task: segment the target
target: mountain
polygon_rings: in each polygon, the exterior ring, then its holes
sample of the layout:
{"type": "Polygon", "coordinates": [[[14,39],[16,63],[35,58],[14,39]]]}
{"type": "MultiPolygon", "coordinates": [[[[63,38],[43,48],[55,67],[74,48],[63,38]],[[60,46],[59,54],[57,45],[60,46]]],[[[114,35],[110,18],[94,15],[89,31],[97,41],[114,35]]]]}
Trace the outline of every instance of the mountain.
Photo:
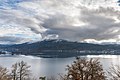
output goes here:
{"type": "Polygon", "coordinates": [[[43,57],[69,57],[83,55],[93,55],[108,54],[116,54],[118,55],[120,51],[120,45],[114,44],[100,45],[100,44],[84,43],[76,42],[72,42],[65,40],[60,40],[57,39],[53,40],[46,40],[38,42],[32,43],[17,44],[15,45],[5,45],[7,46],[3,45],[5,46],[1,45],[0,48],[1,50],[11,52],[12,54],[16,54],[31,55],[43,57]]]}

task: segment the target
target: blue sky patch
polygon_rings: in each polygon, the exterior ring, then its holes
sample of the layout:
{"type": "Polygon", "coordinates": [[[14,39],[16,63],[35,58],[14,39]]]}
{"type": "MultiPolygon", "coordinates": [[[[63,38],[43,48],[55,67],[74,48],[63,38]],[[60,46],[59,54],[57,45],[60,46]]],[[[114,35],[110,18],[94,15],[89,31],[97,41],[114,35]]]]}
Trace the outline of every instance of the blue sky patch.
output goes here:
{"type": "Polygon", "coordinates": [[[0,0],[0,8],[4,8],[7,7],[12,8],[16,8],[18,3],[26,1],[30,1],[28,0],[0,0]]]}

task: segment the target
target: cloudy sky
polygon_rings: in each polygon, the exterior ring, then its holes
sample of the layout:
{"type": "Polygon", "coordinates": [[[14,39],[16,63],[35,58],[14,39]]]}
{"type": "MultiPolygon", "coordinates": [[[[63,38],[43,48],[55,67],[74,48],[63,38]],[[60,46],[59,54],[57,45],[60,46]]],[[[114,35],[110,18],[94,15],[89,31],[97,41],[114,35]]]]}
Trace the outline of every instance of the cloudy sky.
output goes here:
{"type": "Polygon", "coordinates": [[[0,44],[17,44],[27,42],[33,42],[40,41],[46,39],[64,39],[72,41],[92,42],[94,43],[109,42],[115,42],[119,43],[120,41],[120,6],[118,6],[117,0],[0,0],[0,44]]]}

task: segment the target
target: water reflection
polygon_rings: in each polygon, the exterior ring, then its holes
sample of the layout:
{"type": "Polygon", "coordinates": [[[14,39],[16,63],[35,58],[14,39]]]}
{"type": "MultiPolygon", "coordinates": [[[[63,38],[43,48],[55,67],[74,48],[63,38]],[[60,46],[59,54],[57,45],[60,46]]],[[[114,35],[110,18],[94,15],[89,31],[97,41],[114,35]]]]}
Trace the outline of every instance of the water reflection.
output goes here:
{"type": "MultiPolygon", "coordinates": [[[[35,75],[32,75],[36,77],[41,76],[50,76],[54,75],[55,76],[59,74],[60,73],[64,74],[65,72],[66,65],[71,64],[75,59],[74,57],[68,58],[42,58],[30,56],[25,56],[22,55],[18,56],[1,56],[0,59],[0,65],[3,65],[1,66],[6,67],[10,69],[12,64],[16,63],[17,62],[22,61],[22,60],[28,63],[29,66],[30,64],[32,72],[35,75]]],[[[104,68],[104,70],[106,70],[112,65],[110,64],[115,65],[120,65],[120,56],[116,55],[107,55],[93,56],[87,55],[89,56],[83,56],[81,57],[85,57],[89,59],[90,58],[99,58],[104,68]]]]}

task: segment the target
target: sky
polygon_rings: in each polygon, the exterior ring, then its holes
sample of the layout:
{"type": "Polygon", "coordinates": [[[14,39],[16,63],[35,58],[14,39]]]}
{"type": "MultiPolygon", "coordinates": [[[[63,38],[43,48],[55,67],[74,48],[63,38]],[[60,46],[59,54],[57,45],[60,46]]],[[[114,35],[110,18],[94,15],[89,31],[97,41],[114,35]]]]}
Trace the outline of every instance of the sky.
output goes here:
{"type": "Polygon", "coordinates": [[[117,0],[0,0],[0,44],[19,44],[27,42],[33,42],[40,41],[46,39],[63,39],[71,41],[85,42],[92,43],[120,43],[120,7],[117,0]]]}

